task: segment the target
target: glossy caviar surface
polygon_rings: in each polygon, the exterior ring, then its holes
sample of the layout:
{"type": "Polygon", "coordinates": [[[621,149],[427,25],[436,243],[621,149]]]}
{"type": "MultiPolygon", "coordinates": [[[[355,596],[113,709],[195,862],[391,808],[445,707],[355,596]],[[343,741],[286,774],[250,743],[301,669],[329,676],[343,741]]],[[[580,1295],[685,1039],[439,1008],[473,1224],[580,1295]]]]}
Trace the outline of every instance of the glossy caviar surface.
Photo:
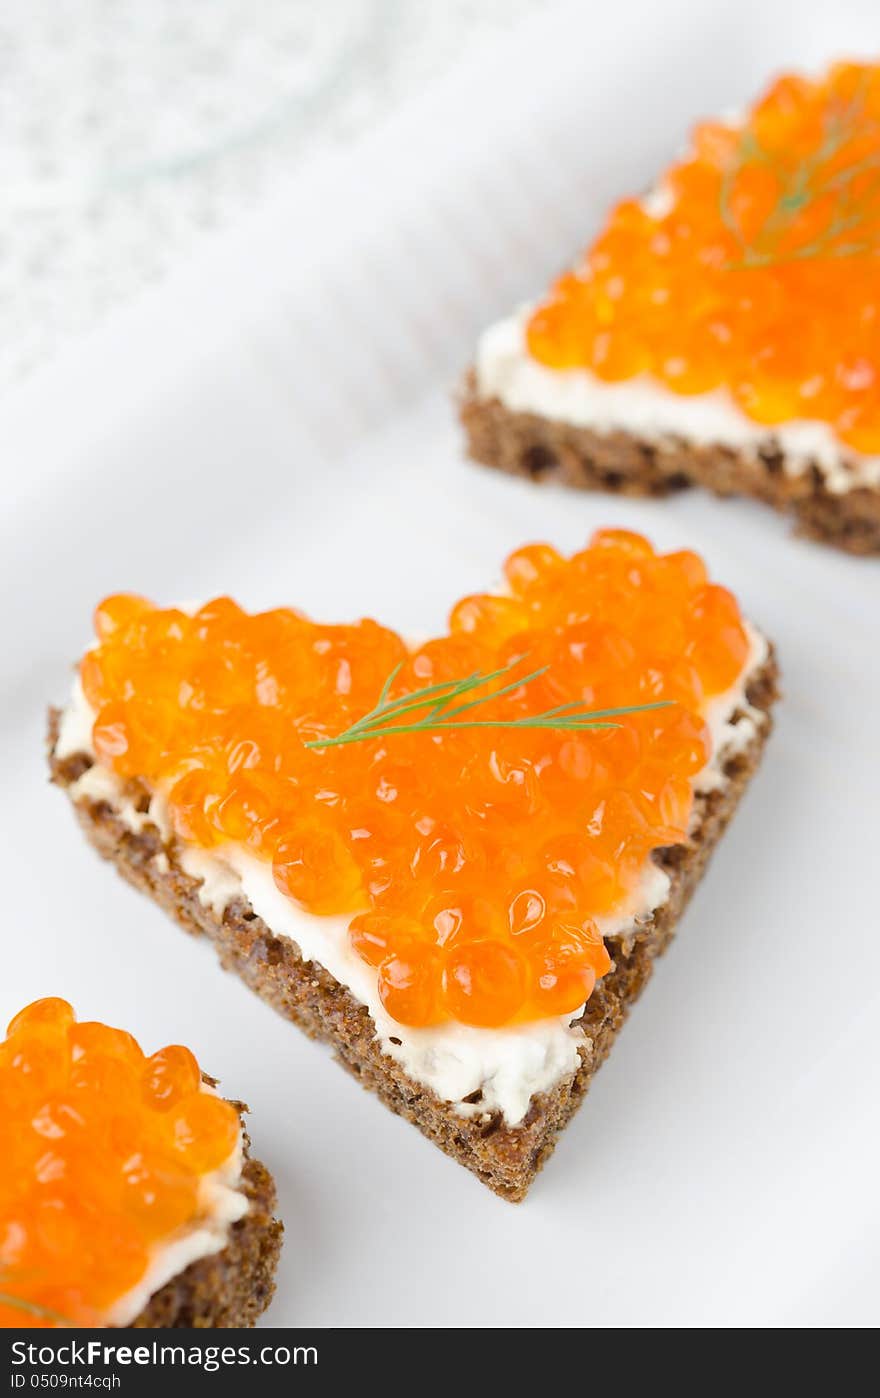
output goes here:
{"type": "Polygon", "coordinates": [[[238,1114],[230,1104],[200,1090],[201,1074],[194,1056],[183,1046],[168,1046],[147,1058],[131,1034],[96,1022],[77,1022],[69,1003],[49,997],[29,1005],[12,1020],[0,1048],[0,1327],[102,1324],[111,1306],[142,1279],[153,1249],[200,1219],[199,1178],[226,1163],[241,1137],[238,1114]]]}
{"type": "Polygon", "coordinates": [[[567,1013],[582,1004],[611,964],[595,919],[620,910],[637,886],[650,850],[683,840],[692,805],[692,779],[710,757],[710,738],[701,714],[706,700],[736,683],[749,653],[736,599],[708,581],[703,562],[690,551],[658,556],[640,535],[605,529],[569,560],[545,543],[520,548],[504,564],[508,593],[468,596],[453,606],[447,633],[411,650],[398,635],[372,621],[324,626],[286,608],[249,616],[228,598],[218,598],[191,615],[128,596],[110,597],[96,609],[97,647],[86,654],[80,670],[86,698],[97,714],[92,734],[96,756],[123,777],[143,777],[166,796],[176,836],[210,849],[234,841],[272,864],[276,885],[312,914],[345,914],[356,953],[377,970],[379,995],[392,1018],[416,1027],[450,1019],[484,1027],[567,1013]],[[667,701],[667,707],[622,716],[616,728],[593,730],[485,728],[389,735],[345,746],[308,748],[306,743],[339,735],[371,710],[394,667],[393,697],[513,664],[503,683],[546,665],[544,675],[480,706],[481,719],[512,721],[574,700],[596,709],[667,701]]]}
{"type": "Polygon", "coordinates": [[[580,268],[563,276],[531,318],[526,335],[531,356],[554,369],[586,368],[608,383],[647,373],[675,392],[692,395],[725,386],[748,417],[767,426],[795,419],[818,419],[830,425],[844,444],[864,454],[880,452],[880,66],[839,64],[816,82],[788,75],[775,82],[741,125],[708,122],[696,128],[689,154],[665,173],[654,213],[634,199],[617,205],[580,268]]]}

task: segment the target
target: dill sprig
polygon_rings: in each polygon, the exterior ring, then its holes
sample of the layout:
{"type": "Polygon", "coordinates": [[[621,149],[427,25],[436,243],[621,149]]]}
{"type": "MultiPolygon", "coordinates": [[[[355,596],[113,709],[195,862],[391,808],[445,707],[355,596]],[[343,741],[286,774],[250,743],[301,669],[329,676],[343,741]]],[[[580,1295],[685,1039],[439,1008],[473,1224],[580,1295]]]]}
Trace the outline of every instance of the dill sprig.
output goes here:
{"type": "Polygon", "coordinates": [[[377,703],[372,710],[339,735],[311,740],[304,745],[308,748],[321,749],[400,734],[431,733],[477,728],[578,730],[616,728],[621,726],[612,720],[629,714],[667,707],[670,700],[598,710],[583,709],[576,699],[534,715],[526,715],[516,719],[462,719],[462,715],[520,689],[547,673],[550,667],[546,665],[501,687],[470,698],[474,693],[513,671],[525,657],[520,657],[506,666],[487,672],[476,671],[463,679],[446,681],[417,690],[390,701],[388,696],[403,663],[398,664],[385,680],[377,703]],[[425,711],[420,718],[401,723],[396,720],[421,710],[425,711]]]}
{"type": "Polygon", "coordinates": [[[66,1326],[72,1325],[70,1319],[62,1314],[40,1304],[0,1290],[0,1304],[23,1312],[36,1318],[47,1320],[66,1326]]]}
{"type": "Polygon", "coordinates": [[[880,152],[875,151],[839,169],[835,163],[847,144],[865,128],[865,79],[846,105],[835,104],[823,117],[823,137],[817,149],[789,170],[775,154],[765,149],[751,130],[743,132],[736,151],[723,176],[718,200],[721,219],[738,244],[739,258],[725,266],[729,270],[772,266],[804,260],[862,257],[878,253],[877,230],[865,213],[864,195],[859,203],[854,199],[853,182],[870,173],[876,176],[869,191],[873,195],[880,185],[880,152]],[[779,181],[779,195],[775,205],[750,242],[746,240],[732,208],[733,188],[738,175],[749,163],[768,167],[779,181]],[[810,240],[784,251],[779,246],[806,205],[830,196],[836,200],[835,207],[826,227],[810,240]]]}

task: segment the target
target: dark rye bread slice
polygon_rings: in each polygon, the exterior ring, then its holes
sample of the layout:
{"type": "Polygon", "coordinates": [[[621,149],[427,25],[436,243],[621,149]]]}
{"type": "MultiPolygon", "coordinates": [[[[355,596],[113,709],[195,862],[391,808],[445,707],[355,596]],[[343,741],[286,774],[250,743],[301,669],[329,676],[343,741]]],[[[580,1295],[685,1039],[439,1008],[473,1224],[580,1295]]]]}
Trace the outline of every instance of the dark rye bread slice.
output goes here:
{"type": "Polygon", "coordinates": [[[533,480],[633,496],[662,496],[691,485],[701,485],[719,496],[741,495],[757,499],[794,518],[795,532],[861,556],[880,552],[880,488],[856,487],[842,493],[833,493],[816,464],[796,476],[785,473],[783,453],[770,434],[758,456],[721,445],[700,445],[681,439],[649,440],[624,432],[601,433],[531,413],[510,410],[496,397],[480,397],[473,369],[466,376],[459,410],[471,458],[478,462],[533,480]]]}
{"type": "MultiPolygon", "coordinates": [[[[274,934],[243,897],[233,900],[220,916],[198,900],[199,881],[182,871],[174,838],[166,842],[153,824],[133,833],[107,801],[78,800],[75,809],[86,836],[129,882],[152,897],[189,932],[212,940],[224,969],[233,970],[272,1006],[311,1035],[330,1044],[340,1062],[387,1104],[502,1197],[519,1202],[556,1145],[557,1138],[580,1103],[635,1001],[652,973],[654,961],[667,947],[683,910],[757,766],[772,725],[771,708],[778,695],[776,663],[772,653],[748,686],[747,699],[765,718],[747,744],[726,762],[723,787],[697,796],[695,833],[691,843],[655,853],[654,858],[672,880],[668,899],[656,913],[634,925],[631,935],[612,944],[615,967],[597,986],[580,1021],[586,1036],[577,1073],[547,1093],[534,1096],[523,1123],[511,1128],[497,1112],[465,1117],[411,1077],[379,1048],[367,1010],[317,962],[304,962],[294,941],[274,934]]],[[[53,781],[67,789],[92,763],[83,753],[60,760],[55,756],[59,714],[50,714],[50,764],[53,781]]],[[[145,813],[150,802],[148,789],[133,782],[126,792],[145,813]]]]}
{"type": "Polygon", "coordinates": [[[240,1189],[249,1201],[248,1213],[231,1225],[227,1246],[223,1250],[195,1261],[156,1292],[130,1325],[135,1328],[251,1328],[270,1303],[275,1289],[275,1272],[280,1251],[283,1226],[274,1216],[276,1193],[272,1176],[261,1162],[250,1157],[248,1137],[245,1133],[245,1158],[240,1189]]]}

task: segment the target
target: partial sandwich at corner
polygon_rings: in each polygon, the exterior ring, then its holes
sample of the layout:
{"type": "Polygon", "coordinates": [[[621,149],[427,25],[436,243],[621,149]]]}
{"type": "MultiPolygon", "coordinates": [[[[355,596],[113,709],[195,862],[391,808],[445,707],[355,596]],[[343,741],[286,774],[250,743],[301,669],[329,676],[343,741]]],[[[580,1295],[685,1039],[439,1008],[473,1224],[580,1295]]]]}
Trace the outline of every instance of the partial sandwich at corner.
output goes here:
{"type": "Polygon", "coordinates": [[[579,262],[538,299],[485,331],[467,379],[461,413],[471,456],[482,463],[537,480],[636,495],[661,495],[694,483],[720,494],[753,496],[793,516],[798,532],[858,555],[880,550],[880,64],[841,63],[814,80],[792,74],[780,77],[747,113],[699,124],[683,156],[668,168],[648,195],[618,203],[579,262]]]}
{"type": "Polygon", "coordinates": [[[0,1052],[0,1328],[105,1327],[250,1327],[271,1301],[282,1228],[273,1215],[276,1188],[267,1169],[251,1155],[242,1120],[243,1104],[222,1099],[187,1048],[173,1044],[146,1056],[131,1034],[103,1023],[78,1021],[68,1002],[51,996],[28,1005],[11,1020],[0,1052]]]}
{"type": "Polygon", "coordinates": [[[124,594],[106,599],[95,613],[96,641],[83,657],[72,698],[51,720],[50,764],[95,848],[185,927],[212,940],[222,961],[279,1011],[328,1043],[363,1083],[504,1198],[521,1200],[583,1095],[674,927],[763,752],[777,691],[773,649],[692,551],[658,554],[641,535],[609,528],[569,558],[548,544],[526,545],[505,560],[503,586],[456,602],[446,632],[417,646],[373,620],[331,626],[286,607],[251,615],[227,597],[186,612],[124,594]]]}

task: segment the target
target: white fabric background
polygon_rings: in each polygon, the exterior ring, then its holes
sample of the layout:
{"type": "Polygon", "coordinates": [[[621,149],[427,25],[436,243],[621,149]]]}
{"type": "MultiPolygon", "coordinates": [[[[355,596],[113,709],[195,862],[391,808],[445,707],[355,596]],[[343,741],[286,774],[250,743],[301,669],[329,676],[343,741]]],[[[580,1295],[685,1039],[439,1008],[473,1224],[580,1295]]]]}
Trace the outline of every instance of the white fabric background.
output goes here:
{"type": "Polygon", "coordinates": [[[306,155],[344,143],[388,113],[465,53],[507,31],[541,0],[182,0],[5,0],[0,10],[0,390],[189,257],[197,256],[204,239],[262,204],[306,155]]]}

